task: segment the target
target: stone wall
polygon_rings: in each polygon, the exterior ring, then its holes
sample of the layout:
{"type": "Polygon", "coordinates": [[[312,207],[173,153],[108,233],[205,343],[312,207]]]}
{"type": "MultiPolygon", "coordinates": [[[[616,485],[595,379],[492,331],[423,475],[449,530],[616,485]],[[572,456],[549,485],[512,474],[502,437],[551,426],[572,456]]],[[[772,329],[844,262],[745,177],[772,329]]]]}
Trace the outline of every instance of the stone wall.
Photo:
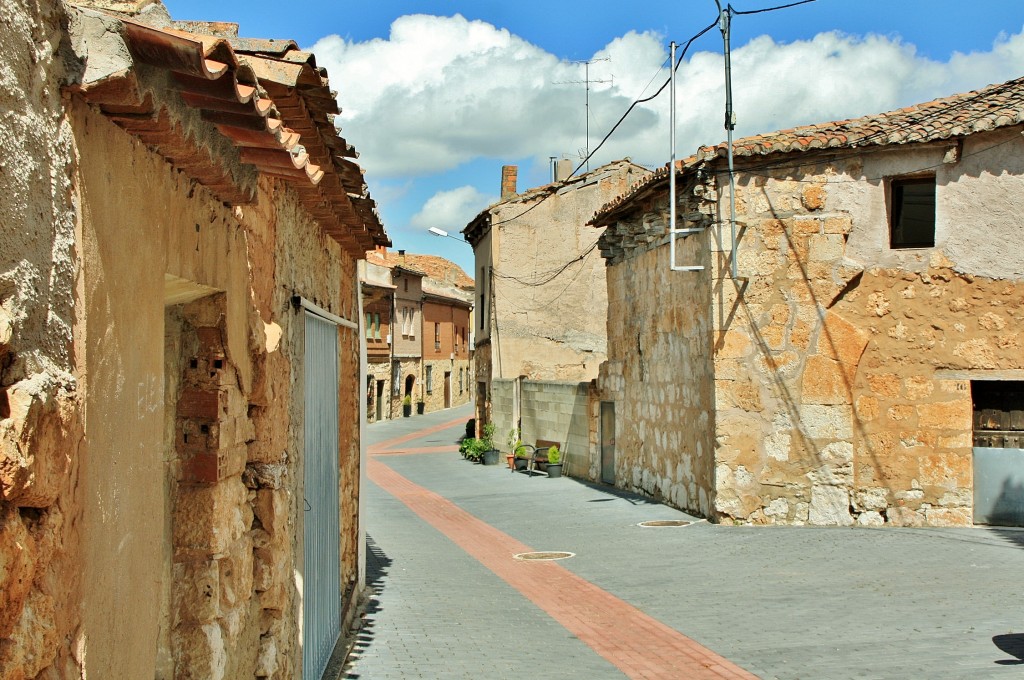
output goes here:
{"type": "MultiPolygon", "coordinates": [[[[609,360],[603,365],[590,406],[589,473],[592,479],[600,478],[600,451],[597,437],[599,401],[614,401],[616,413],[615,454],[615,486],[644,494],[701,516],[712,515],[715,411],[708,278],[700,272],[671,272],[668,248],[663,245],[652,249],[639,249],[624,260],[608,268],[609,314],[608,318],[609,360]]],[[[678,262],[709,265],[707,233],[679,243],[678,262]]],[[[657,233],[667,229],[667,196],[649,206],[638,219],[657,233]]]]}
{"type": "Polygon", "coordinates": [[[470,367],[468,359],[458,359],[452,360],[447,358],[438,360],[424,360],[424,376],[426,376],[427,367],[431,367],[432,375],[432,389],[430,393],[426,393],[426,385],[424,385],[424,392],[425,412],[433,412],[446,408],[444,398],[444,379],[446,371],[451,374],[450,383],[450,401],[449,408],[461,405],[469,402],[471,393],[466,386],[466,380],[470,367]],[[460,393],[459,384],[459,372],[461,368],[463,375],[463,387],[460,393]]]}
{"type": "MultiPolygon", "coordinates": [[[[966,525],[972,523],[972,434],[970,378],[1014,376],[1024,367],[1017,330],[1024,319],[1022,240],[1016,218],[1006,212],[1007,198],[1024,188],[1020,135],[1000,133],[970,138],[952,163],[947,148],[899,149],[806,168],[798,179],[784,172],[741,179],[737,194],[738,219],[747,225],[740,246],[739,271],[747,279],[739,292],[725,271],[727,260],[720,247],[715,276],[717,446],[716,511],[723,520],[823,524],[966,525]],[[889,249],[885,184],[869,178],[896,176],[927,167],[936,170],[936,247],[899,250],[889,249]]],[[[726,209],[724,190],[717,205],[726,209]]]]}
{"type": "Polygon", "coordinates": [[[77,64],[62,58],[64,12],[61,2],[11,0],[0,11],[0,44],[5,46],[5,66],[0,71],[0,106],[3,110],[5,132],[0,141],[0,309],[0,679],[9,680],[32,677],[77,677],[73,640],[80,623],[81,557],[79,514],[83,497],[78,484],[83,437],[81,372],[77,371],[75,337],[75,216],[71,182],[75,154],[70,124],[63,111],[60,87],[73,77],[77,64]]]}
{"type": "Polygon", "coordinates": [[[793,162],[737,173],[738,279],[732,277],[728,189],[721,167],[682,177],[679,212],[683,225],[710,227],[680,244],[679,263],[706,265],[704,271],[669,273],[666,231],[666,189],[653,192],[609,229],[609,354],[592,401],[591,474],[598,476],[597,407],[602,398],[616,401],[616,483],[723,522],[837,525],[966,525],[972,521],[972,379],[1021,380],[1024,374],[1018,329],[1024,317],[1024,237],[1010,199],[1024,189],[1024,144],[1016,130],[974,135],[958,144],[891,147],[864,156],[851,153],[821,161],[808,154],[798,168],[793,162]],[[919,174],[934,171],[936,186],[935,247],[890,248],[888,178],[919,174]]]}
{"type": "Polygon", "coordinates": [[[373,382],[368,388],[372,393],[372,397],[368,394],[367,422],[376,422],[377,400],[376,384],[378,380],[384,382],[384,390],[381,396],[381,415],[384,420],[395,417],[393,411],[391,363],[387,362],[369,362],[367,366],[367,375],[373,378],[373,382]]]}

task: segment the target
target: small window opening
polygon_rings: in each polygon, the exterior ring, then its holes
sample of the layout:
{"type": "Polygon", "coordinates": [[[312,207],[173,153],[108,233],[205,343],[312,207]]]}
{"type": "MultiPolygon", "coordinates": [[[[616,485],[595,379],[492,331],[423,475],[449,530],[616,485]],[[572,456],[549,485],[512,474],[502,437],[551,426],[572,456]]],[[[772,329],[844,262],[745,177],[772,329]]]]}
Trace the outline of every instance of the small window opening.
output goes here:
{"type": "Polygon", "coordinates": [[[935,246],[935,176],[898,179],[893,179],[891,183],[890,238],[890,248],[926,248],[935,246]]]}

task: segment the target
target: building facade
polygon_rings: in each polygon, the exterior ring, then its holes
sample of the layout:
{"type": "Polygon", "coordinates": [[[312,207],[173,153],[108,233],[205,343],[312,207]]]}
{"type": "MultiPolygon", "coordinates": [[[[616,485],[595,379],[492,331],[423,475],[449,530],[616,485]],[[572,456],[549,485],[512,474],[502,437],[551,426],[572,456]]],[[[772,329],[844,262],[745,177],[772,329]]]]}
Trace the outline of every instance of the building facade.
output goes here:
{"type": "Polygon", "coordinates": [[[675,263],[704,267],[696,271],[671,271],[667,169],[598,213],[602,254],[608,263],[609,351],[593,400],[590,475],[722,522],[839,525],[937,526],[1021,522],[1024,473],[1020,466],[996,478],[988,456],[1019,445],[1015,419],[1024,372],[1019,331],[1024,315],[1024,230],[1014,204],[1024,184],[1024,81],[1016,81],[890,113],[800,128],[735,141],[737,239],[731,239],[729,179],[723,146],[702,149],[677,168],[679,228],[696,230],[677,237],[675,263]]]}
{"type": "Polygon", "coordinates": [[[588,382],[597,377],[600,364],[606,357],[606,329],[607,297],[603,263],[597,251],[598,233],[585,224],[601,206],[623,193],[627,188],[649,174],[648,170],[623,159],[579,176],[567,178],[517,194],[515,166],[504,167],[501,201],[483,210],[462,232],[474,249],[476,282],[475,374],[478,422],[494,422],[503,433],[520,421],[519,400],[495,402],[492,392],[493,381],[520,378],[568,383],[588,382]]]}
{"type": "Polygon", "coordinates": [[[424,283],[422,348],[424,379],[423,389],[426,413],[471,402],[471,368],[469,344],[470,330],[470,313],[472,306],[472,294],[453,287],[437,285],[428,278],[424,283]]]}
{"type": "Polygon", "coordinates": [[[0,79],[17,122],[3,153],[0,307],[0,677],[292,678],[317,676],[339,637],[363,578],[359,478],[361,341],[356,262],[366,250],[389,243],[347,145],[330,120],[337,109],[325,73],[290,41],[239,40],[232,24],[174,24],[160,3],[140,3],[131,16],[55,3],[14,4],[0,30],[3,44],[19,46],[0,79]]]}
{"type": "Polygon", "coordinates": [[[396,417],[392,392],[392,322],[395,305],[395,286],[391,281],[392,277],[390,268],[362,260],[359,264],[363,298],[364,330],[367,351],[366,416],[367,422],[375,422],[396,417]]]}

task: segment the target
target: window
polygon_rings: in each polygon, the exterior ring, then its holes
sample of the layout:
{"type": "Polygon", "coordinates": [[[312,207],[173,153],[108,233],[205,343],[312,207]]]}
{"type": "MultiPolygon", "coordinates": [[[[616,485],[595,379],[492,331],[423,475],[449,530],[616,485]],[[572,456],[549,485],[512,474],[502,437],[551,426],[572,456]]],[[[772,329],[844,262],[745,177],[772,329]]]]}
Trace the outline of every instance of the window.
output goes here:
{"type": "Polygon", "coordinates": [[[891,202],[890,217],[890,248],[920,248],[933,247],[935,243],[935,176],[893,179],[890,185],[891,202]]]}
{"type": "Polygon", "coordinates": [[[464,368],[460,368],[459,373],[459,391],[460,395],[464,392],[464,368]]]}
{"type": "Polygon", "coordinates": [[[381,329],[380,314],[375,312],[374,317],[374,337],[377,341],[381,339],[381,329]]]}
{"type": "Polygon", "coordinates": [[[435,351],[439,351],[441,346],[440,339],[440,323],[435,321],[434,326],[434,345],[435,351]]]}
{"type": "Polygon", "coordinates": [[[428,365],[426,368],[426,394],[432,394],[432,366],[428,365]]]}
{"type": "Polygon", "coordinates": [[[370,340],[373,337],[372,314],[368,312],[365,315],[365,337],[370,340]]]}

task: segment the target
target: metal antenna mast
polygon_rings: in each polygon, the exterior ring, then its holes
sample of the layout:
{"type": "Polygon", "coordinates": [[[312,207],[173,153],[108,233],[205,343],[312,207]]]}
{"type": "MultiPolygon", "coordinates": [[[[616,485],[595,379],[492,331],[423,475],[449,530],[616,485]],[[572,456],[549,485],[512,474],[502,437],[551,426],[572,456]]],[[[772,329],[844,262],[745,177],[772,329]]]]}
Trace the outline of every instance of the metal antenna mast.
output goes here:
{"type": "Polygon", "coordinates": [[[585,65],[585,81],[557,81],[552,84],[585,84],[586,90],[586,97],[585,101],[586,113],[586,145],[585,149],[586,165],[586,171],[589,172],[589,158],[590,154],[589,149],[589,95],[591,83],[611,83],[614,79],[602,79],[592,80],[589,76],[589,67],[591,63],[600,62],[611,62],[610,58],[601,58],[582,61],[571,62],[585,65]]]}

